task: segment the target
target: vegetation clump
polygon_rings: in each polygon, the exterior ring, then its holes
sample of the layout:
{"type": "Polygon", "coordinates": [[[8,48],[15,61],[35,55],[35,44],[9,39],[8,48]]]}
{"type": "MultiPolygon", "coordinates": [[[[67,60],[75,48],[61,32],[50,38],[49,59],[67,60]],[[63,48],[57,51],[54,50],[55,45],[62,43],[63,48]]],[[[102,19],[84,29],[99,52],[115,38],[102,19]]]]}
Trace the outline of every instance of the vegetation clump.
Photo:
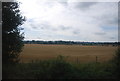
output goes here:
{"type": "Polygon", "coordinates": [[[70,63],[66,62],[63,56],[58,56],[56,59],[43,61],[34,61],[30,63],[20,63],[15,66],[11,66],[13,65],[7,67],[3,67],[3,71],[6,75],[6,76],[2,78],[5,79],[3,78],[7,79],[114,79],[117,77],[115,76],[114,75],[114,68],[112,64],[113,63],[95,63],[97,62],[92,63],[80,64],[74,63],[70,63]]]}

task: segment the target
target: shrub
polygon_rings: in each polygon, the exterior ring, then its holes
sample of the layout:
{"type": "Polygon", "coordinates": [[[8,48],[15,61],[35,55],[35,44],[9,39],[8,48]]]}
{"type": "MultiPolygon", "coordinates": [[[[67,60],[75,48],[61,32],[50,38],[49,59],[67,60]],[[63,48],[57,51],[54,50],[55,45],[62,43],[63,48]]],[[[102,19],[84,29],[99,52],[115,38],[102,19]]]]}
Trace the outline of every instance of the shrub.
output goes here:
{"type": "Polygon", "coordinates": [[[7,74],[5,75],[6,77],[4,78],[8,79],[6,78],[13,79],[107,79],[105,78],[110,79],[112,79],[114,74],[113,75],[112,69],[113,71],[113,65],[110,63],[95,63],[97,62],[91,63],[75,64],[66,62],[63,56],[58,56],[56,59],[44,61],[36,61],[29,63],[20,63],[14,66],[10,65],[6,67],[3,67],[3,73],[7,74]]]}
{"type": "Polygon", "coordinates": [[[117,79],[118,78],[120,77],[120,48],[118,48],[118,51],[117,49],[116,54],[113,60],[114,64],[114,71],[116,75],[117,79]]]}

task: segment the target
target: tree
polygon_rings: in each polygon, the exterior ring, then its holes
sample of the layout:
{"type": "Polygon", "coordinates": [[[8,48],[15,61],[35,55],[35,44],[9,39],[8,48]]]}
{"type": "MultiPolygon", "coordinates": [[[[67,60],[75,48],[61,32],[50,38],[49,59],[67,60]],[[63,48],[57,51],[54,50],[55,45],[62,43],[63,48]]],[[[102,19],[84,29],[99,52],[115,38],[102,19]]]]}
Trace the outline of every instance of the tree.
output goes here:
{"type": "Polygon", "coordinates": [[[2,53],[2,60],[3,64],[14,63],[20,62],[19,61],[19,54],[22,50],[23,45],[24,45],[22,40],[24,39],[23,34],[24,33],[20,33],[22,28],[19,26],[22,25],[25,20],[25,17],[22,16],[19,9],[19,3],[17,2],[3,2],[2,5],[2,50],[3,48],[2,53]]]}

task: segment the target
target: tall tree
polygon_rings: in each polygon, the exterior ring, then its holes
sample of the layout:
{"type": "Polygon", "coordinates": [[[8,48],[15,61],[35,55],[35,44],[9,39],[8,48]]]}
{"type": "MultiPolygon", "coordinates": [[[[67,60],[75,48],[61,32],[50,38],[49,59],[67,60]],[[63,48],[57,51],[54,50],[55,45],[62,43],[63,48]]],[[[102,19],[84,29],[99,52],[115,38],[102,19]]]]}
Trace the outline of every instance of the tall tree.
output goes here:
{"type": "Polygon", "coordinates": [[[21,29],[20,25],[22,25],[25,20],[25,18],[21,15],[19,7],[19,3],[17,2],[3,2],[2,5],[2,50],[3,48],[2,55],[2,60],[3,64],[14,63],[20,62],[19,61],[19,54],[22,50],[23,45],[23,41],[22,40],[24,39],[23,34],[20,33],[21,29]]]}

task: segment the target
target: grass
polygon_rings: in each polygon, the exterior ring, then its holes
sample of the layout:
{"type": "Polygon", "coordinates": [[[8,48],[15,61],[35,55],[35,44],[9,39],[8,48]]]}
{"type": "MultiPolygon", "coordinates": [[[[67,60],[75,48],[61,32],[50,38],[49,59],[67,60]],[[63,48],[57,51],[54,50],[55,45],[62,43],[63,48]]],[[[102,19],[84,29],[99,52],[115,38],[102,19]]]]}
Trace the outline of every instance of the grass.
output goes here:
{"type": "MultiPolygon", "coordinates": [[[[115,63],[108,60],[111,60],[115,54],[117,47],[107,46],[88,46],[70,45],[42,45],[26,44],[20,57],[22,61],[19,63],[15,65],[10,64],[8,65],[4,65],[3,68],[3,79],[44,79],[42,80],[49,79],[116,79],[118,74],[116,74],[118,67],[116,67],[115,63]],[[96,56],[98,57],[97,62],[96,61],[96,56]]],[[[118,63],[117,60],[116,63],[118,63]]]]}
{"type": "Polygon", "coordinates": [[[95,62],[85,63],[79,64],[66,62],[63,56],[59,56],[55,59],[42,61],[31,61],[31,63],[20,63],[16,65],[3,66],[3,80],[4,78],[7,79],[112,79],[116,78],[114,74],[114,68],[112,63],[104,62],[106,63],[101,63],[95,62]]]}

